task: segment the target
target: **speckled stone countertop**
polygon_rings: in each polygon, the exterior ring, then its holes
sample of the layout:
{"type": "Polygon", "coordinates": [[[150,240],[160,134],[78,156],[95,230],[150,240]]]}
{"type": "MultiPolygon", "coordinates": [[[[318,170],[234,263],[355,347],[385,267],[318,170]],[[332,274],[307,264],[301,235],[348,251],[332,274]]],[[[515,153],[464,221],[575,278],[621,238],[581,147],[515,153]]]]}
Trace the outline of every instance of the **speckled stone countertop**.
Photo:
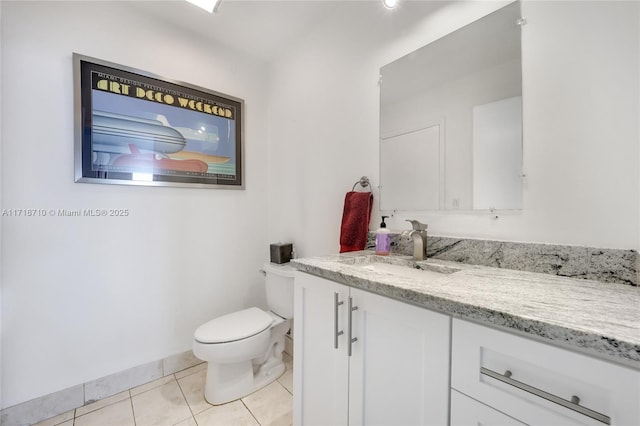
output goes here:
{"type": "Polygon", "coordinates": [[[294,259],[292,263],[296,269],[337,282],[463,319],[522,333],[534,338],[621,364],[640,370],[640,289],[634,286],[562,277],[545,274],[465,264],[440,260],[413,261],[409,256],[377,256],[370,251],[362,251],[311,258],[294,259]],[[386,264],[408,266],[399,273],[381,267],[370,269],[365,265],[386,264]],[[426,270],[423,275],[419,269],[426,270]]]}

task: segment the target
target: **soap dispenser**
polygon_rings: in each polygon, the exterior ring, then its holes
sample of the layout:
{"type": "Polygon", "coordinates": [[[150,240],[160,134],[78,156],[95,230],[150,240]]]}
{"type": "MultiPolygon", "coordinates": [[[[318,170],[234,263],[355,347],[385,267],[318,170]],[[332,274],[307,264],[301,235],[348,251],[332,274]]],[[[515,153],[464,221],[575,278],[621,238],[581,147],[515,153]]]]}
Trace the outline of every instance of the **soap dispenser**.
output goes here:
{"type": "Polygon", "coordinates": [[[375,251],[376,255],[381,255],[385,256],[389,255],[390,251],[391,241],[391,235],[390,230],[386,229],[386,225],[385,220],[389,216],[382,216],[382,221],[380,225],[376,232],[376,240],[375,251]]]}

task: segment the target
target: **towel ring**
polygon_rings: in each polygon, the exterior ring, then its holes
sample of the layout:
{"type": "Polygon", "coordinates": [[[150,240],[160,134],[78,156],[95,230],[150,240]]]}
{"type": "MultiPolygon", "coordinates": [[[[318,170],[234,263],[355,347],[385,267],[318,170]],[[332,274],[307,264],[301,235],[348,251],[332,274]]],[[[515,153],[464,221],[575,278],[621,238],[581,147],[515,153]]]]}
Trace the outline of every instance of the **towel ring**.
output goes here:
{"type": "Polygon", "coordinates": [[[352,192],[353,192],[358,184],[363,188],[365,188],[369,187],[370,192],[371,191],[370,182],[368,177],[364,176],[363,176],[353,185],[352,192]]]}

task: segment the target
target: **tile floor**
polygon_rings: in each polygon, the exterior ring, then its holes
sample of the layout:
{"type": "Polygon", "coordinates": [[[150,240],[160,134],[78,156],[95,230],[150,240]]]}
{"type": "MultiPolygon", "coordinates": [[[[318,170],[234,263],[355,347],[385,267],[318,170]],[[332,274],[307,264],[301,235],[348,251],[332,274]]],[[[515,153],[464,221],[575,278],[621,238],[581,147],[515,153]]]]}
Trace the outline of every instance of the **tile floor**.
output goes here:
{"type": "Polygon", "coordinates": [[[205,401],[203,393],[206,370],[206,362],[146,384],[84,406],[39,423],[35,426],[152,426],[203,426],[213,425],[228,426],[261,425],[288,426],[292,425],[292,401],[293,373],[292,358],[284,352],[286,371],[279,379],[266,387],[240,400],[218,406],[212,406],[205,401]]]}

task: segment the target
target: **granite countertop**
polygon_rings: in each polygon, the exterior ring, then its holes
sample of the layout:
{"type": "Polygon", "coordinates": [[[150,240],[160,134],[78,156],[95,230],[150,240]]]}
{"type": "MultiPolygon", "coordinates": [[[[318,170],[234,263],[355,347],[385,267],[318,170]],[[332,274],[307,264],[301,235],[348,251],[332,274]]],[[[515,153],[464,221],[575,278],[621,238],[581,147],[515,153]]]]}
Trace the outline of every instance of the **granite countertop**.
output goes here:
{"type": "Polygon", "coordinates": [[[577,279],[537,273],[465,264],[440,260],[413,261],[410,256],[376,256],[371,250],[318,257],[296,259],[291,261],[296,269],[350,286],[437,311],[459,318],[522,333],[535,338],[640,370],[640,288],[629,285],[577,279]],[[409,268],[393,271],[394,265],[401,265],[409,268]]]}

